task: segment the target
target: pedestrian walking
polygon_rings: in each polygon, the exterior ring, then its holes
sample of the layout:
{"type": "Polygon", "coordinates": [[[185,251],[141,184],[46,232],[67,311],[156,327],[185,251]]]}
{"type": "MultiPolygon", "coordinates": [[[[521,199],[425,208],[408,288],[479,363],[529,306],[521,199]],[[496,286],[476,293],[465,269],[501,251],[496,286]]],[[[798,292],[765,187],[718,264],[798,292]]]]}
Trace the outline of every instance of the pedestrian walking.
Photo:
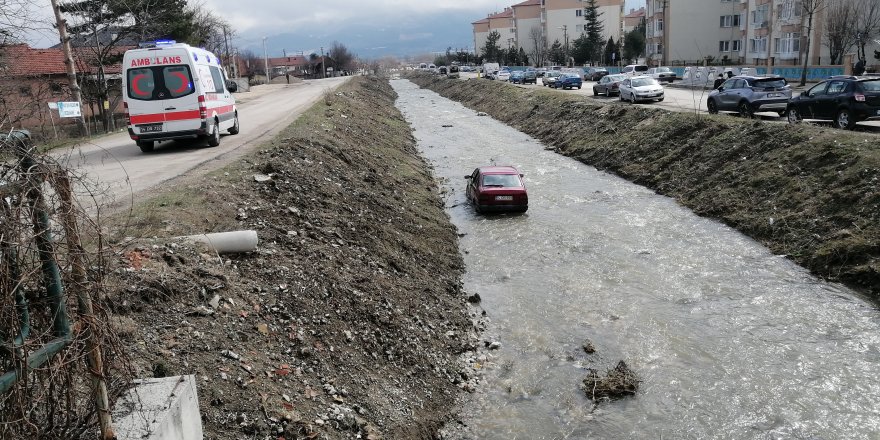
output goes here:
{"type": "Polygon", "coordinates": [[[865,67],[866,63],[864,59],[859,59],[855,64],[853,69],[853,73],[855,76],[859,76],[863,74],[865,71],[865,67]]]}
{"type": "Polygon", "coordinates": [[[713,85],[713,89],[717,89],[724,83],[725,79],[723,74],[719,73],[716,78],[713,85]]]}
{"type": "Polygon", "coordinates": [[[290,84],[290,74],[288,70],[285,75],[286,76],[286,80],[287,84],[290,84]]]}

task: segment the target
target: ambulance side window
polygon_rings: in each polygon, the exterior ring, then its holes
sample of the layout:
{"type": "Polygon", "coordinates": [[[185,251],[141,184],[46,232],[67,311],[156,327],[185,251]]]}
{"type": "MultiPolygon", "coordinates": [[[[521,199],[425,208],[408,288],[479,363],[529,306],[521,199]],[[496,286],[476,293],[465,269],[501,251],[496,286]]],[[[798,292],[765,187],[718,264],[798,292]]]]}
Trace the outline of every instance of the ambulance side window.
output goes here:
{"type": "Polygon", "coordinates": [[[165,85],[169,93],[171,98],[177,98],[194,92],[193,82],[191,78],[189,67],[185,65],[178,65],[176,66],[168,66],[162,68],[162,73],[165,85]]]}
{"type": "Polygon", "coordinates": [[[224,89],[225,82],[221,70],[217,67],[211,66],[210,70],[214,85],[216,93],[225,93],[225,87],[224,89]]]}
{"type": "Polygon", "coordinates": [[[128,70],[128,76],[127,80],[128,86],[128,92],[129,96],[135,99],[148,100],[152,99],[153,94],[156,88],[156,84],[152,69],[148,68],[141,69],[132,69],[128,70]]]}

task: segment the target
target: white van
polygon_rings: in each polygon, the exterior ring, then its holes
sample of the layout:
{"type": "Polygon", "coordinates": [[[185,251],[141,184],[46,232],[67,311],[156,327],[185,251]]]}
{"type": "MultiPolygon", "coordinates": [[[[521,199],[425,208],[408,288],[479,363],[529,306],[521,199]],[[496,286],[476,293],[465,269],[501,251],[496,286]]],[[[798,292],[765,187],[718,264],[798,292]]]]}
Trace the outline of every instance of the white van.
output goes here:
{"type": "Polygon", "coordinates": [[[236,92],[237,84],[226,79],[218,57],[208,51],[173,42],[165,42],[142,48],[129,50],[124,54],[122,87],[129,134],[144,153],[152,151],[156,141],[192,138],[207,139],[209,146],[219,146],[221,130],[238,135],[240,128],[235,100],[231,92],[236,92]]]}
{"type": "Polygon", "coordinates": [[[624,67],[621,71],[621,73],[630,76],[635,76],[646,75],[649,69],[647,65],[634,64],[632,65],[628,65],[624,67]]]}

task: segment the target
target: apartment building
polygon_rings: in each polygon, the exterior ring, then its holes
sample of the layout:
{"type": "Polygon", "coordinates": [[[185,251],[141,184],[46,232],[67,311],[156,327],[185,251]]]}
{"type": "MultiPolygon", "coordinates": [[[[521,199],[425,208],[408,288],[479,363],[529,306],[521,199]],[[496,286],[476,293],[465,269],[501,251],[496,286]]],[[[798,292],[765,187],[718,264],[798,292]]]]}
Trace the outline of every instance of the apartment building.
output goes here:
{"type": "Polygon", "coordinates": [[[631,9],[623,18],[621,31],[621,35],[623,36],[632,31],[645,19],[646,13],[646,9],[642,7],[638,9],[631,9]]]}
{"type": "MultiPolygon", "coordinates": [[[[533,49],[534,43],[532,35],[533,30],[537,28],[545,38],[548,46],[557,41],[564,44],[567,38],[569,44],[585,31],[586,20],[584,14],[584,9],[587,4],[587,0],[527,0],[506,8],[503,12],[490,15],[486,18],[472,23],[476,50],[478,55],[486,41],[486,36],[493,31],[498,31],[501,37],[498,43],[500,47],[522,48],[528,52],[533,49]]],[[[603,38],[606,40],[610,37],[617,41],[621,38],[623,28],[624,0],[596,0],[600,20],[604,30],[603,38]]]]}
{"type": "MultiPolygon", "coordinates": [[[[797,65],[803,62],[806,48],[806,20],[800,0],[648,0],[646,10],[647,56],[650,64],[695,64],[710,60],[715,63],[722,61],[729,64],[774,65],[797,65]]],[[[822,59],[828,60],[827,48],[822,45],[822,12],[813,17],[814,26],[809,57],[809,64],[820,64],[822,59]]]]}

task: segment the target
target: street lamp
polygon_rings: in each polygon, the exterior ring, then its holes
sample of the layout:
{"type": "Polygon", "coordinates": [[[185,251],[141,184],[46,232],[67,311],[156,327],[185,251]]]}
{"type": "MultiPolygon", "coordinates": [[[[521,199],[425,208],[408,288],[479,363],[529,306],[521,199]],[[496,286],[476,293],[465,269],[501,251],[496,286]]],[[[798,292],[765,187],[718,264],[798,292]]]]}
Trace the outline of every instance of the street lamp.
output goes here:
{"type": "Polygon", "coordinates": [[[568,42],[567,29],[567,25],[563,25],[563,26],[559,28],[559,29],[563,30],[564,34],[564,44],[565,58],[564,62],[567,67],[568,65],[569,56],[568,53],[568,42]]]}
{"type": "Polygon", "coordinates": [[[265,71],[266,77],[266,82],[268,85],[270,81],[269,70],[268,60],[267,47],[267,38],[269,37],[262,37],[264,52],[265,71]]]}

